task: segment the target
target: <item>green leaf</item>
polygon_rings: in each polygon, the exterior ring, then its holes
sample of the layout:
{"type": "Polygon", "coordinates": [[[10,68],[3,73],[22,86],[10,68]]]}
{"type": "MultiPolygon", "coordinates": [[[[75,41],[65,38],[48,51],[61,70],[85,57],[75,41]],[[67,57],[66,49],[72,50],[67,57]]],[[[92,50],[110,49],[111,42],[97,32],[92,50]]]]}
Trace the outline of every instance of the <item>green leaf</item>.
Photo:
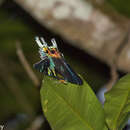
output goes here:
{"type": "Polygon", "coordinates": [[[41,100],[44,113],[51,126],[53,130],[103,130],[105,122],[103,109],[101,105],[96,97],[94,93],[85,81],[84,80],[84,84],[81,86],[69,83],[65,84],[64,84],[57,80],[47,77],[45,77],[43,83],[40,93],[41,93],[41,100]]]}
{"type": "Polygon", "coordinates": [[[106,116],[106,120],[108,127],[112,130],[121,130],[124,126],[128,120],[130,112],[130,74],[129,74],[125,76],[118,81],[109,92],[105,94],[106,102],[105,100],[104,108],[106,116]]]}

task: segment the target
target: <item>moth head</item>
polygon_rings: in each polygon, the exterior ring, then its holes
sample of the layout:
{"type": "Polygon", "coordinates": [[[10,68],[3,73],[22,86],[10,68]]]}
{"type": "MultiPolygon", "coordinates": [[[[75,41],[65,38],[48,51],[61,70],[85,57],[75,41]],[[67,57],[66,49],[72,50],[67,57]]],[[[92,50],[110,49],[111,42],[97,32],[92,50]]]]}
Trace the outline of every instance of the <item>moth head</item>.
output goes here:
{"type": "Polygon", "coordinates": [[[51,39],[52,45],[53,46],[49,46],[49,54],[51,57],[60,58],[61,56],[57,46],[56,40],[53,38],[51,39]]]}
{"type": "Polygon", "coordinates": [[[52,40],[51,38],[52,46],[48,46],[44,39],[41,37],[42,38],[36,37],[35,40],[39,47],[40,47],[40,51],[41,49],[47,56],[56,57],[54,58],[59,58],[60,56],[60,52],[58,51],[57,44],[54,38],[52,40]]]}

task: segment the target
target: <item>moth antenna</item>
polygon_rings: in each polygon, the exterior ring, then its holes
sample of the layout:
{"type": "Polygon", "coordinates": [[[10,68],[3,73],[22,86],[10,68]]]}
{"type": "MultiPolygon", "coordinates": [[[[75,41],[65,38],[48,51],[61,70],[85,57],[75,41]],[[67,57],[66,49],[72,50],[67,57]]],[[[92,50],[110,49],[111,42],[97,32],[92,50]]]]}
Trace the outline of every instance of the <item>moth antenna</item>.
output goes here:
{"type": "Polygon", "coordinates": [[[43,46],[43,45],[39,39],[39,37],[35,37],[35,40],[39,47],[42,48],[43,46]]]}
{"type": "Polygon", "coordinates": [[[43,37],[41,37],[41,40],[43,44],[43,46],[47,47],[47,43],[45,41],[43,37]]]}
{"type": "Polygon", "coordinates": [[[56,41],[53,37],[51,40],[51,41],[53,45],[53,47],[58,48],[57,45],[56,41]]]}

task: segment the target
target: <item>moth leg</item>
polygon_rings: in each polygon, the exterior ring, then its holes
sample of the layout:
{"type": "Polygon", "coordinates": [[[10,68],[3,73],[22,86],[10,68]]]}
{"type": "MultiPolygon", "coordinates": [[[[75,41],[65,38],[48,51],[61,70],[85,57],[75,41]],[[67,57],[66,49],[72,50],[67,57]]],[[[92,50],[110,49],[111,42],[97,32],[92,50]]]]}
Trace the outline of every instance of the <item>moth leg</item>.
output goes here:
{"type": "Polygon", "coordinates": [[[68,84],[67,83],[65,80],[61,80],[60,78],[59,82],[64,84],[68,84]]]}
{"type": "Polygon", "coordinates": [[[49,67],[48,68],[48,75],[51,75],[51,71],[49,67]]]}
{"type": "Polygon", "coordinates": [[[55,77],[56,77],[56,74],[54,69],[52,69],[52,71],[55,77]]]}

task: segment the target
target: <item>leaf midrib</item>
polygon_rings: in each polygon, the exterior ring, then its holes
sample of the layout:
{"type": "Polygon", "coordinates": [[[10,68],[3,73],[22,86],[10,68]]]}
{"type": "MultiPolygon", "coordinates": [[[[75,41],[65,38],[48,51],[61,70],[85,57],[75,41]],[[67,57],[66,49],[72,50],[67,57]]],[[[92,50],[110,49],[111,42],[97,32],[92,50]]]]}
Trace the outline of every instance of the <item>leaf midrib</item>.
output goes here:
{"type": "Polygon", "coordinates": [[[94,130],[94,128],[93,128],[85,121],[83,120],[85,119],[82,119],[78,112],[75,110],[73,108],[68,102],[55,91],[56,90],[52,88],[54,91],[56,95],[59,99],[63,101],[69,106],[71,110],[75,115],[79,117],[80,120],[84,122],[82,123],[86,124],[84,125],[88,127],[92,130],[94,130]]]}

